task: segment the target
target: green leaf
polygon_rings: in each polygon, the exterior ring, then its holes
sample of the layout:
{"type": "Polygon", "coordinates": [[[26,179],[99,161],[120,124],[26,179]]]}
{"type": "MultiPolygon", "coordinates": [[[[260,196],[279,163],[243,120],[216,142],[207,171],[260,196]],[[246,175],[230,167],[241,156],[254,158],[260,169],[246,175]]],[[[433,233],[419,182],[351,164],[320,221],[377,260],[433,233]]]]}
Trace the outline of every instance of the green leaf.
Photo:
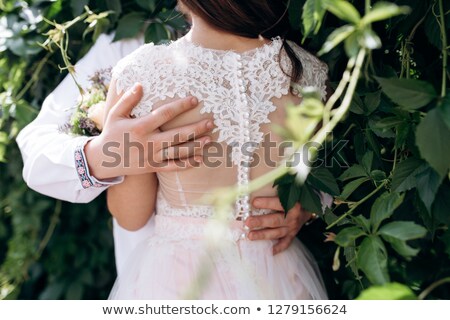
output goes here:
{"type": "Polygon", "coordinates": [[[391,244],[392,248],[407,259],[415,256],[419,253],[420,249],[414,249],[407,245],[406,241],[411,240],[422,238],[427,234],[427,230],[423,227],[418,225],[411,221],[396,221],[388,224],[384,226],[380,229],[379,233],[383,239],[391,244]]]}
{"type": "Polygon", "coordinates": [[[137,36],[137,35],[142,29],[145,23],[146,15],[142,12],[132,12],[122,17],[119,21],[115,36],[113,41],[117,41],[122,39],[133,38],[137,36]]]}
{"type": "Polygon", "coordinates": [[[367,177],[363,177],[352,181],[346,185],[345,186],[339,198],[345,200],[357,189],[365,182],[370,180],[371,179],[367,177]]]}
{"type": "Polygon", "coordinates": [[[402,192],[407,191],[416,187],[417,187],[417,181],[416,177],[418,173],[422,170],[424,162],[421,160],[414,158],[408,158],[397,165],[393,175],[391,188],[397,192],[402,192]]]}
{"type": "Polygon", "coordinates": [[[296,180],[296,175],[288,174],[286,174],[281,177],[275,180],[275,181],[273,186],[282,185],[291,184],[295,182],[296,180]]]}
{"type": "Polygon", "coordinates": [[[372,206],[370,215],[370,219],[373,231],[376,232],[383,221],[387,219],[392,215],[396,208],[398,208],[404,199],[404,194],[395,193],[391,193],[385,192],[378,198],[377,198],[372,206]]]}
{"type": "Polygon", "coordinates": [[[369,29],[364,29],[362,32],[358,33],[359,44],[363,47],[368,49],[371,50],[378,49],[382,47],[382,43],[380,38],[379,37],[373,30],[369,29]]]}
{"type": "Polygon", "coordinates": [[[152,23],[148,28],[145,33],[145,42],[147,43],[151,42],[158,43],[164,40],[166,40],[170,39],[170,33],[168,29],[166,28],[164,24],[158,23],[152,23]]]}
{"type": "Polygon", "coordinates": [[[319,190],[329,194],[333,196],[336,196],[340,194],[339,188],[337,184],[336,180],[329,170],[324,168],[317,168],[319,169],[312,170],[310,174],[307,179],[315,188],[319,190]]]}
{"type": "Polygon", "coordinates": [[[142,8],[151,12],[154,12],[156,9],[156,0],[135,0],[138,5],[142,8]]]}
{"type": "Polygon", "coordinates": [[[417,181],[417,189],[419,196],[429,213],[431,212],[431,208],[443,179],[436,171],[426,165],[425,164],[426,169],[419,172],[416,177],[417,181]]]}
{"type": "Polygon", "coordinates": [[[300,195],[298,200],[303,208],[307,211],[317,213],[323,213],[322,205],[321,200],[319,196],[315,190],[308,184],[304,184],[301,188],[300,191],[300,195]]]}
{"type": "Polygon", "coordinates": [[[380,106],[381,100],[381,95],[382,91],[381,90],[374,92],[367,93],[364,99],[364,103],[366,108],[369,112],[369,114],[373,112],[380,106]]]}
{"type": "Polygon", "coordinates": [[[390,99],[403,108],[407,110],[415,110],[425,106],[437,98],[438,96],[434,88],[430,83],[423,81],[412,79],[397,79],[393,78],[391,79],[376,77],[381,86],[383,91],[390,99]]]}
{"type": "Polygon", "coordinates": [[[312,34],[317,34],[320,29],[322,22],[324,16],[326,11],[322,4],[322,1],[312,0],[307,0],[304,5],[302,13],[302,19],[304,31],[304,37],[303,41],[312,34]]]}
{"type": "Polygon", "coordinates": [[[406,6],[397,6],[396,4],[385,2],[377,2],[369,12],[363,17],[361,22],[366,25],[372,23],[389,19],[399,15],[407,14],[411,12],[410,8],[406,6]]]}
{"type": "Polygon", "coordinates": [[[443,121],[447,126],[450,130],[450,93],[439,103],[438,107],[438,111],[439,111],[443,121]]]}
{"type": "Polygon", "coordinates": [[[416,249],[409,246],[406,242],[406,241],[399,240],[399,239],[387,236],[382,236],[385,241],[389,242],[394,250],[399,254],[408,260],[411,258],[415,256],[419,253],[420,249],[416,249]]]}
{"type": "Polygon", "coordinates": [[[380,285],[385,284],[390,281],[390,279],[387,268],[387,254],[386,249],[382,241],[379,237],[375,236],[370,236],[365,238],[360,246],[359,246],[357,263],[359,268],[363,271],[366,276],[371,283],[380,285]]]}
{"type": "Polygon", "coordinates": [[[389,283],[382,286],[373,286],[365,290],[358,296],[357,300],[416,300],[417,297],[412,290],[408,287],[402,284],[396,283],[389,283]]]}
{"type": "Polygon", "coordinates": [[[441,223],[446,224],[448,227],[450,224],[450,187],[443,183],[439,189],[432,207],[432,215],[435,219],[441,223]]]}
{"type": "Polygon", "coordinates": [[[384,181],[385,179],[386,181],[386,173],[384,171],[378,170],[373,170],[370,174],[370,176],[374,182],[378,185],[384,181]]]}
{"type": "Polygon", "coordinates": [[[370,172],[372,171],[372,167],[374,155],[375,154],[371,151],[367,152],[366,152],[363,157],[361,163],[363,167],[366,171],[366,172],[370,172]]]}
{"type": "Polygon", "coordinates": [[[356,178],[363,177],[368,177],[368,175],[366,171],[361,165],[357,164],[355,165],[354,165],[345,171],[338,179],[342,181],[344,181],[356,178]]]}
{"type": "Polygon", "coordinates": [[[448,141],[448,137],[450,137],[450,128],[446,125],[438,108],[435,108],[429,112],[417,127],[416,138],[416,143],[423,158],[438,172],[441,177],[447,175],[450,165],[450,144],[448,141]]]}
{"type": "Polygon", "coordinates": [[[359,40],[359,38],[356,32],[351,34],[347,37],[347,38],[344,43],[344,48],[346,53],[349,58],[353,58],[356,57],[360,49],[359,40]]]}
{"type": "Polygon", "coordinates": [[[347,39],[356,29],[353,25],[345,25],[333,31],[329,36],[325,42],[322,48],[319,52],[318,55],[322,55],[327,53],[334,49],[336,47],[347,39]]]}
{"type": "Polygon", "coordinates": [[[353,246],[356,239],[357,239],[365,234],[364,230],[356,226],[346,228],[342,230],[336,235],[335,239],[335,243],[342,247],[346,247],[353,246]]]}
{"type": "Polygon", "coordinates": [[[379,234],[384,237],[389,237],[404,241],[412,240],[421,238],[425,236],[427,232],[425,228],[410,221],[395,221],[385,225],[379,230],[379,234]]]}
{"type": "Polygon", "coordinates": [[[324,5],[325,5],[326,9],[342,20],[355,24],[359,23],[361,19],[360,15],[356,8],[350,3],[344,0],[322,0],[324,5]]]}
{"type": "Polygon", "coordinates": [[[352,216],[351,218],[355,224],[356,224],[363,228],[366,233],[369,233],[370,231],[370,223],[369,219],[368,219],[362,215],[357,215],[359,216],[352,216]]]}
{"type": "Polygon", "coordinates": [[[297,202],[299,198],[300,194],[300,187],[298,186],[294,183],[287,185],[279,185],[278,188],[278,193],[280,200],[281,203],[285,212],[287,212],[293,208],[297,202]]]}

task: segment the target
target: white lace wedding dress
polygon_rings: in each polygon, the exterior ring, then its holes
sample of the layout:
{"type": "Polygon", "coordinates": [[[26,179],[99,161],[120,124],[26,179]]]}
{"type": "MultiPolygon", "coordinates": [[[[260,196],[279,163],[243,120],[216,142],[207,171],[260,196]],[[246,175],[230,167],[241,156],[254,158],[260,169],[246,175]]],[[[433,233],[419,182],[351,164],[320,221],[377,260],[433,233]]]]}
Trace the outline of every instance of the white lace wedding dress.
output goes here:
{"type": "MultiPolygon", "coordinates": [[[[161,129],[166,130],[205,119],[213,119],[216,127],[212,136],[214,142],[204,164],[199,167],[183,171],[158,174],[159,185],[154,233],[138,246],[111,292],[110,299],[174,299],[191,298],[214,299],[327,299],[326,293],[313,257],[297,239],[285,252],[272,256],[273,241],[249,241],[242,236],[245,232],[242,221],[250,215],[266,214],[268,210],[257,210],[251,207],[252,198],[259,196],[275,196],[276,192],[270,185],[252,194],[244,193],[228,212],[228,222],[224,228],[214,216],[214,208],[205,202],[205,196],[223,187],[238,185],[244,190],[251,180],[273,169],[282,156],[273,143],[279,144],[283,140],[272,131],[272,124],[283,125],[285,118],[285,106],[290,103],[299,103],[299,98],[290,94],[290,61],[282,48],[282,39],[275,39],[261,47],[242,53],[202,48],[183,38],[168,45],[145,45],[118,63],[113,72],[117,92],[121,93],[138,81],[144,86],[144,98],[132,113],[137,117],[146,116],[165,102],[190,95],[197,97],[201,102],[199,107],[181,116],[161,129]]],[[[327,67],[313,56],[295,44],[291,44],[303,64],[303,74],[299,86],[316,86],[324,97],[327,67]]]]}

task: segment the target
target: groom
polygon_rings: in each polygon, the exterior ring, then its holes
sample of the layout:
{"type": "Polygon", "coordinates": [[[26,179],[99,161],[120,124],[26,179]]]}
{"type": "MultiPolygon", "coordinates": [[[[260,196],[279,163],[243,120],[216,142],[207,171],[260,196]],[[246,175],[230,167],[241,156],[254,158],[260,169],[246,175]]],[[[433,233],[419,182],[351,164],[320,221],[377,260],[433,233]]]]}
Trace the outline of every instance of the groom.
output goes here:
{"type": "MultiPolygon", "coordinates": [[[[154,159],[158,158],[167,165],[148,166],[144,167],[137,161],[125,167],[106,168],[102,165],[105,161],[104,156],[104,143],[113,143],[121,145],[116,151],[124,160],[125,150],[123,144],[123,136],[132,132],[135,140],[143,146],[160,145],[167,136],[159,134],[157,128],[179,115],[195,107],[199,101],[192,97],[167,104],[148,116],[140,119],[133,119],[130,115],[131,110],[136,106],[142,97],[142,90],[129,90],[115,106],[106,106],[112,108],[100,138],[76,137],[61,133],[60,129],[66,122],[72,111],[69,106],[73,105],[79,93],[73,81],[69,76],[47,97],[37,118],[19,133],[17,140],[24,162],[23,176],[29,187],[36,191],[54,198],[77,203],[88,203],[110,186],[122,182],[125,175],[153,172],[161,170],[180,170],[177,149],[186,150],[186,140],[169,150],[145,150],[144,154],[154,159]],[[84,165],[82,170],[79,166],[80,162],[84,165]]],[[[251,231],[248,236],[250,240],[270,239],[278,240],[273,249],[275,254],[285,250],[291,243],[300,229],[312,215],[302,210],[298,203],[285,218],[278,198],[260,198],[253,201],[254,208],[268,209],[279,212],[263,216],[252,217],[245,222],[251,231]]],[[[113,35],[102,35],[84,58],[77,63],[75,67],[79,83],[86,88],[89,84],[88,79],[95,71],[112,67],[122,58],[143,44],[143,39],[132,39],[111,43],[113,35]]],[[[114,221],[114,231],[116,262],[119,273],[130,252],[152,229],[152,218],[144,228],[135,232],[126,231],[114,221]]],[[[206,122],[199,122],[176,130],[198,136],[206,135],[211,129],[206,122]]],[[[183,161],[196,155],[188,153],[183,161]]],[[[132,152],[128,158],[138,158],[132,152]]]]}

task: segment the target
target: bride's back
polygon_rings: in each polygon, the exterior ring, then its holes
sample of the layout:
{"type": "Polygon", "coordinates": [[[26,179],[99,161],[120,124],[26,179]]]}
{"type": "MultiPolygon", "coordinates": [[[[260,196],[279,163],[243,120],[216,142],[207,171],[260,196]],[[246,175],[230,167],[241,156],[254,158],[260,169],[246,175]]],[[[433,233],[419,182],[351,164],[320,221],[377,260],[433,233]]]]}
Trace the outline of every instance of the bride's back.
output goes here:
{"type": "MultiPolygon", "coordinates": [[[[145,45],[121,61],[113,71],[119,94],[139,81],[144,87],[144,98],[132,113],[137,117],[147,115],[165,102],[190,95],[197,97],[200,102],[199,107],[184,114],[162,127],[163,131],[194,123],[202,119],[213,119],[215,126],[211,143],[206,150],[203,163],[200,167],[182,171],[158,174],[160,196],[172,206],[183,207],[201,203],[205,195],[217,189],[235,185],[246,186],[249,181],[274,169],[283,155],[282,139],[274,133],[272,124],[282,125],[285,118],[285,107],[291,103],[299,104],[300,98],[291,94],[291,80],[302,86],[316,86],[325,96],[326,67],[317,59],[295,44],[280,38],[290,29],[286,6],[278,0],[255,1],[179,1],[194,13],[193,17],[206,25],[216,36],[219,29],[224,35],[235,35],[237,39],[252,39],[264,37],[273,40],[261,46],[238,53],[234,50],[216,50],[197,45],[185,37],[168,45],[159,46],[145,45]]],[[[250,194],[238,200],[238,211],[249,211],[250,194]]],[[[273,196],[277,192],[269,185],[250,196],[273,196]]],[[[205,39],[205,28],[195,28],[195,20],[193,31],[205,39]]],[[[216,44],[220,44],[221,38],[211,40],[216,44]]]]}
{"type": "MultiPolygon", "coordinates": [[[[249,172],[249,178],[253,179],[275,168],[277,163],[282,157],[283,146],[281,137],[274,133],[273,124],[284,125],[286,104],[299,102],[300,98],[293,96],[290,89],[291,77],[286,74],[291,68],[289,60],[281,48],[282,40],[277,38],[261,47],[242,53],[204,48],[193,44],[185,38],[167,45],[161,46],[145,45],[119,63],[113,71],[119,93],[130,87],[136,82],[142,83],[144,90],[144,97],[140,104],[133,110],[133,116],[145,116],[165,102],[190,95],[197,97],[201,103],[198,107],[178,117],[161,128],[163,131],[194,123],[202,119],[213,119],[216,127],[212,135],[212,142],[205,151],[203,164],[199,167],[175,172],[158,174],[161,193],[170,204],[180,206],[198,204],[206,193],[212,192],[218,188],[235,185],[240,182],[239,169],[241,162],[250,160],[250,168],[244,170],[249,172]],[[251,154],[252,159],[243,159],[251,154]]],[[[294,44],[291,44],[303,65],[303,72],[299,85],[317,86],[325,94],[326,68],[313,56],[294,44]]],[[[252,195],[271,196],[276,194],[270,185],[252,195]]]]}

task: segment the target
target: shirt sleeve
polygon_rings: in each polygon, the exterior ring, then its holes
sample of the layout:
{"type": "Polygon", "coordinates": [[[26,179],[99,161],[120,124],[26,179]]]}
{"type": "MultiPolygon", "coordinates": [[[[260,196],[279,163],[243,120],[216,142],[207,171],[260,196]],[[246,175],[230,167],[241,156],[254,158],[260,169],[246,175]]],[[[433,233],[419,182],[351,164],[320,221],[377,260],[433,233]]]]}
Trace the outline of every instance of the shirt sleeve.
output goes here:
{"type": "MultiPolygon", "coordinates": [[[[76,137],[63,133],[61,129],[68,120],[73,112],[73,108],[76,104],[79,92],[72,78],[68,75],[61,83],[46,99],[37,118],[20,132],[17,138],[17,142],[22,154],[24,163],[23,176],[25,181],[31,189],[48,196],[70,202],[81,203],[90,202],[106,189],[110,183],[104,183],[95,180],[96,188],[86,188],[81,181],[75,156],[76,150],[82,150],[90,138],[86,137],[76,137]]],[[[84,58],[75,65],[77,80],[83,88],[89,85],[89,78],[95,71],[113,67],[119,60],[139,47],[144,43],[142,38],[112,43],[113,35],[102,35],[84,58]]]]}

